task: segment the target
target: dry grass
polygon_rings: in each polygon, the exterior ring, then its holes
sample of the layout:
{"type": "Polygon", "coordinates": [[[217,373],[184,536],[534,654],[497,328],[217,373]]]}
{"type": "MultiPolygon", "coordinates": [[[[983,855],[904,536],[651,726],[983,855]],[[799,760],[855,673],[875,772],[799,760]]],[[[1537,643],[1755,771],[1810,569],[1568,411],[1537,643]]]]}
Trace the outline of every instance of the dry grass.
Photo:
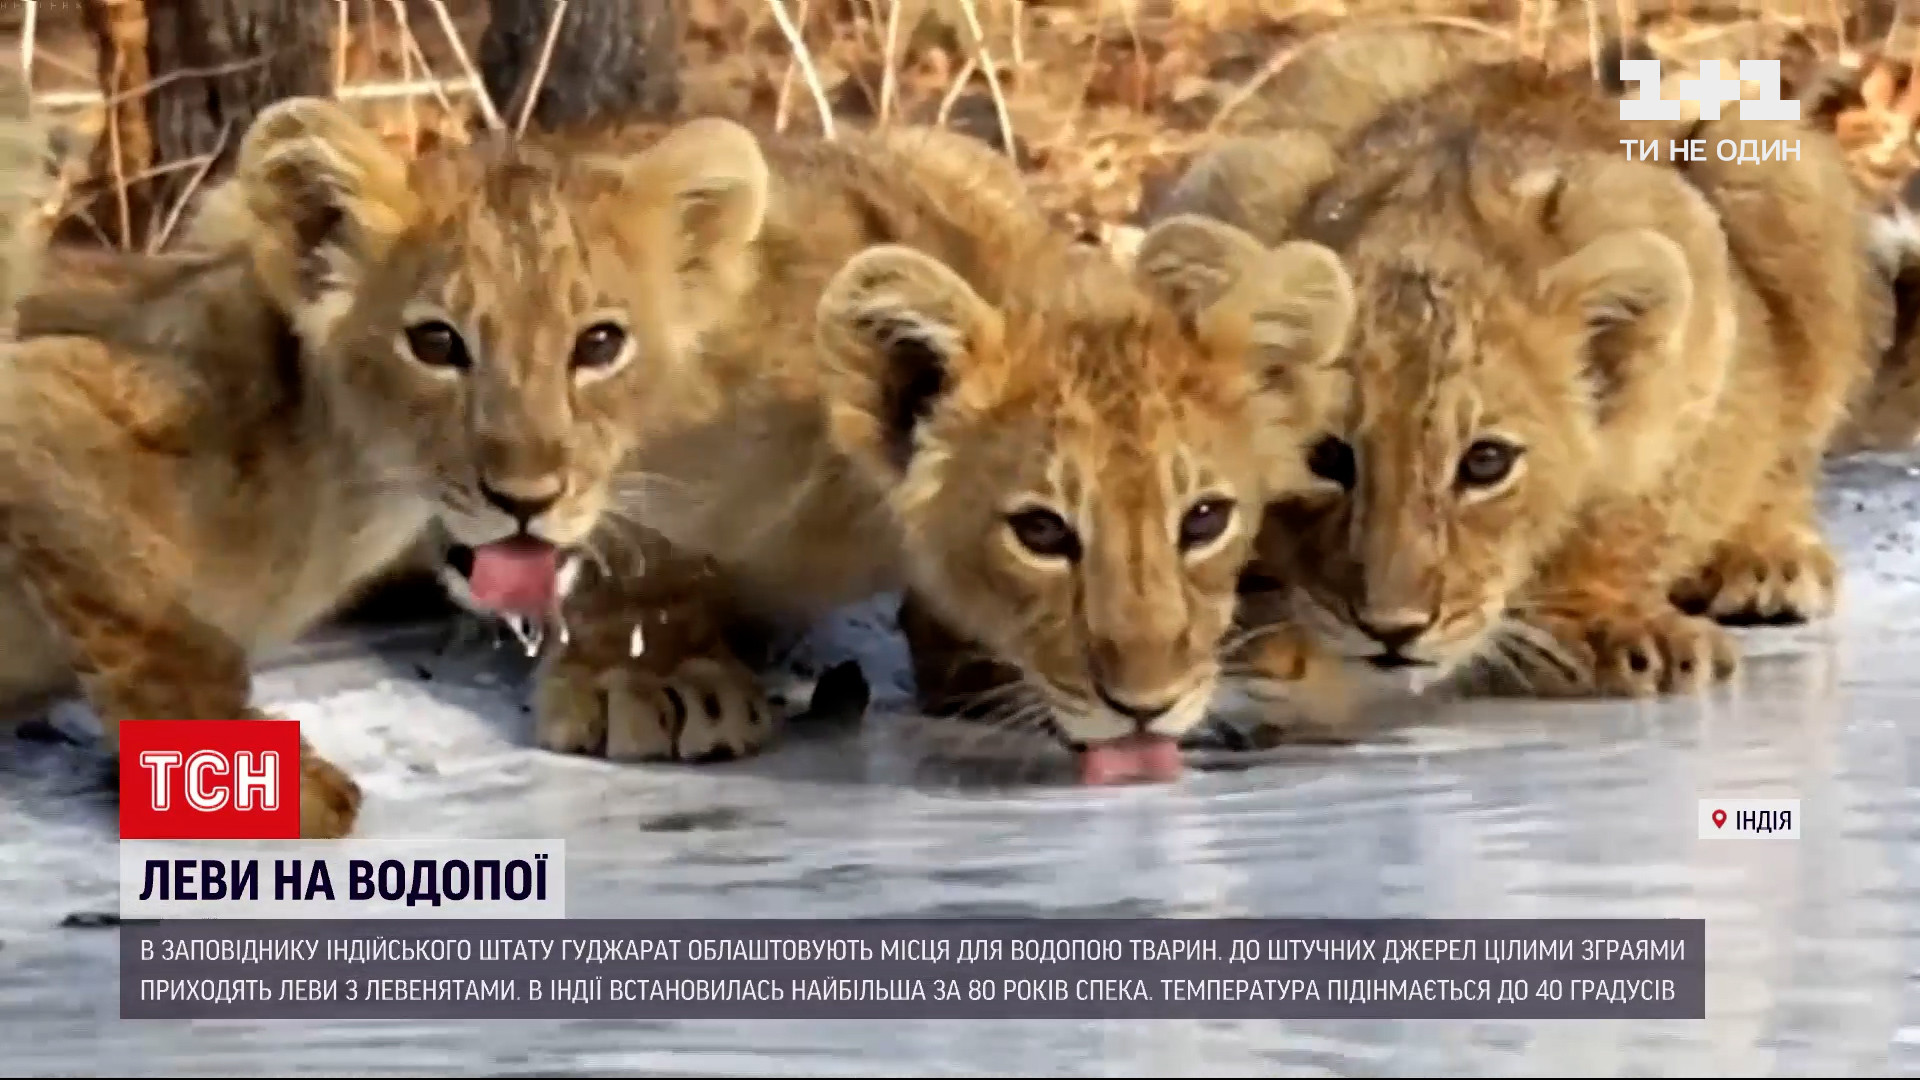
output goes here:
{"type": "MultiPolygon", "coordinates": [[[[1797,82],[1838,70],[1846,107],[1830,118],[1853,149],[1864,180],[1883,190],[1914,170],[1920,82],[1912,77],[1915,35],[1905,26],[1862,28],[1873,2],[1840,0],[1051,0],[689,0],[686,93],[689,109],[753,116],[783,128],[831,133],[848,124],[937,121],[975,134],[1013,153],[1032,176],[1035,193],[1063,222],[1097,235],[1137,214],[1145,192],[1169,179],[1233,107],[1253,94],[1303,41],[1329,29],[1361,19],[1422,19],[1475,25],[1510,42],[1515,51],[1559,63],[1588,64],[1598,42],[1625,24],[1638,26],[1658,52],[1678,59],[1779,57],[1797,82]]],[[[402,147],[464,137],[476,122],[497,130],[525,124],[528,107],[508,118],[480,92],[471,59],[485,15],[472,0],[337,0],[330,83],[402,147]]],[[[44,15],[14,32],[20,56],[32,64],[43,102],[68,113],[81,152],[100,126],[100,97],[87,89],[95,66],[86,36],[70,25],[62,32],[44,15]]],[[[158,163],[160,169],[198,168],[188,163],[158,163]]]]}

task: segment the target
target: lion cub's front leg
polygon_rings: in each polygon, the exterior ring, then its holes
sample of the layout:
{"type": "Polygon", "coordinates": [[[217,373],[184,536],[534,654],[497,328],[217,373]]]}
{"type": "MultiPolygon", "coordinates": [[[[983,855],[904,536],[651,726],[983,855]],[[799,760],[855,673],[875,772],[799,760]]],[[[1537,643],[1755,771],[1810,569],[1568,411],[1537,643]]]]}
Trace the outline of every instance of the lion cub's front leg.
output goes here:
{"type": "MultiPolygon", "coordinates": [[[[13,513],[6,537],[26,593],[64,643],[84,694],[101,721],[106,747],[117,755],[119,724],[126,719],[263,719],[252,705],[249,658],[241,645],[194,614],[180,585],[186,574],[162,574],[156,565],[158,540],[111,527],[104,515],[72,514],[53,527],[41,527],[52,515],[28,511],[13,513]],[[89,544],[77,540],[81,529],[93,535],[89,544]]],[[[352,831],[362,799],[359,787],[346,773],[319,756],[303,738],[301,748],[301,834],[308,839],[335,839],[352,831]]]]}
{"type": "Polygon", "coordinates": [[[567,635],[540,663],[535,704],[538,744],[551,751],[602,756],[614,761],[674,761],[701,763],[746,757],[760,750],[774,733],[774,710],[756,673],[736,656],[725,639],[726,605],[712,568],[649,538],[582,569],[580,582],[565,603],[567,635]]]}
{"type": "Polygon", "coordinates": [[[1762,498],[1732,534],[1714,546],[1704,565],[1682,579],[1673,590],[1672,601],[1687,613],[1701,615],[1730,626],[1799,624],[1830,615],[1836,606],[1840,566],[1818,523],[1812,469],[1782,464],[1768,477],[1762,498]]]}
{"type": "Polygon", "coordinates": [[[1528,693],[1568,697],[1644,697],[1670,693],[1692,693],[1732,677],[1738,668],[1739,652],[1729,633],[1713,621],[1681,611],[1669,599],[1667,573],[1671,545],[1655,508],[1617,505],[1590,515],[1534,582],[1523,605],[1509,617],[1545,634],[1546,640],[1520,632],[1512,635],[1528,647],[1510,652],[1528,693]]]}

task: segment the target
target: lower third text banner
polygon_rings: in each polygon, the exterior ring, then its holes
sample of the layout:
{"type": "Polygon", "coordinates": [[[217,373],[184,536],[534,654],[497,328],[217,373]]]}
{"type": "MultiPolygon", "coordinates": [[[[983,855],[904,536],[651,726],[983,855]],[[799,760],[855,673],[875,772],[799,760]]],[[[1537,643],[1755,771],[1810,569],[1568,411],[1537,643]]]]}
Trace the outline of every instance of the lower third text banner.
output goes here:
{"type": "Polygon", "coordinates": [[[395,920],[197,920],[125,925],[121,931],[121,1016],[125,1019],[1093,1019],[1193,1018],[1700,1019],[1705,1015],[1704,920],[566,920],[395,920]]]}

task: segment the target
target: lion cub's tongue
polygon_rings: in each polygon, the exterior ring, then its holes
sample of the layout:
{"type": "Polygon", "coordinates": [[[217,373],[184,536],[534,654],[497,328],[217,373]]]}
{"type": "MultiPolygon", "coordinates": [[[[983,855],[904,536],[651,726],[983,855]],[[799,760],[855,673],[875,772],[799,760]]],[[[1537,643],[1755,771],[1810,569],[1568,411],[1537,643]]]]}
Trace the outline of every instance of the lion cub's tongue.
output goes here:
{"type": "Polygon", "coordinates": [[[516,537],[475,547],[469,589],[476,603],[493,611],[531,616],[544,616],[552,610],[557,590],[558,549],[546,542],[526,537],[516,537]]]}
{"type": "Polygon", "coordinates": [[[1177,780],[1183,772],[1183,763],[1177,740],[1162,736],[1142,734],[1088,745],[1079,755],[1080,780],[1085,785],[1106,785],[1139,780],[1161,782],[1177,780]]]}

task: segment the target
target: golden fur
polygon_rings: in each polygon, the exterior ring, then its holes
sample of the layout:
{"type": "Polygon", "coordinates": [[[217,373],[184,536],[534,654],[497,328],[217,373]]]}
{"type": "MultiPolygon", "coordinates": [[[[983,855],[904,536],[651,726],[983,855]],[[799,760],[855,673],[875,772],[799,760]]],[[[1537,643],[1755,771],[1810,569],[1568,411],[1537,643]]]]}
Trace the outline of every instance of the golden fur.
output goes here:
{"type": "Polygon", "coordinates": [[[1444,56],[1424,70],[1394,69],[1395,94],[1367,96],[1367,67],[1333,49],[1294,61],[1294,78],[1318,100],[1388,100],[1371,115],[1227,143],[1198,165],[1167,205],[1216,215],[1269,242],[1305,238],[1339,251],[1354,278],[1359,310],[1341,361],[1352,391],[1343,414],[1309,452],[1322,492],[1277,502],[1259,542],[1263,564],[1295,588],[1294,615],[1324,633],[1345,656],[1432,678],[1484,660],[1538,693],[1639,695],[1699,687],[1733,672],[1738,654],[1720,622],[1823,616],[1834,604],[1837,568],[1813,510],[1821,454],[1866,373],[1878,303],[1868,258],[1867,217],[1831,140],[1810,128],[1736,119],[1696,122],[1679,136],[1706,140],[1708,161],[1629,161],[1620,144],[1646,132],[1617,118],[1617,96],[1579,74],[1554,75],[1523,64],[1468,65],[1444,56]],[[1737,164],[1712,152],[1721,139],[1797,140],[1800,160],[1737,164]]]}
{"type": "Polygon", "coordinates": [[[538,711],[541,743],[553,749],[628,758],[688,758],[748,753],[767,739],[772,720],[754,676],[727,643],[733,629],[767,617],[800,616],[901,586],[911,592],[906,624],[929,703],[962,697],[945,664],[966,652],[985,657],[1028,693],[1001,695],[1002,712],[1081,745],[1150,729],[1178,736],[1202,717],[1219,671],[1215,650],[1232,614],[1234,587],[1265,495],[1303,483],[1299,432],[1317,407],[1318,366],[1345,331],[1350,304],[1345,275],[1313,244],[1265,248],[1236,230],[1198,219],[1169,220],[1145,241],[1135,273],[1051,233],[1004,158],[959,135],[846,133],[837,142],[749,138],[737,128],[701,121],[711,155],[686,165],[688,177],[726,176],[736,225],[723,236],[689,239],[675,181],[630,220],[660,249],[700,255],[713,270],[700,293],[664,291],[646,310],[661,321],[687,305],[715,315],[699,333],[659,333],[678,347],[659,360],[705,381],[680,397],[718,403],[717,413],[639,452],[614,517],[650,530],[597,538],[566,611],[570,639],[546,661],[538,711]]]}
{"type": "MultiPolygon", "coordinates": [[[[11,348],[0,384],[0,522],[15,575],[0,586],[0,698],[20,700],[79,686],[104,722],[110,746],[122,718],[254,716],[247,659],[256,650],[295,638],[405,554],[433,520],[472,540],[508,530],[510,516],[487,505],[479,486],[530,498],[558,495],[532,528],[560,543],[581,539],[599,520],[615,462],[656,420],[648,386],[671,376],[652,357],[673,358],[701,317],[702,260],[649,246],[653,236],[628,227],[624,204],[653,197],[663,167],[679,182],[697,170],[701,146],[668,140],[652,158],[564,157],[533,143],[450,149],[404,162],[332,102],[293,99],[266,110],[243,138],[233,179],[212,194],[185,253],[170,256],[74,255],[21,308],[21,343],[11,348]],[[418,355],[404,329],[430,317],[459,320],[482,362],[457,368],[445,352],[418,355]],[[572,362],[584,327],[607,318],[630,326],[638,345],[584,369],[572,362]],[[639,317],[687,284],[672,321],[639,317]]],[[[352,781],[308,749],[303,757],[302,828],[306,836],[337,836],[351,829],[360,795],[352,781]]],[[[725,240],[739,215],[696,213],[698,197],[726,191],[690,191],[690,241],[725,240]]]]}

